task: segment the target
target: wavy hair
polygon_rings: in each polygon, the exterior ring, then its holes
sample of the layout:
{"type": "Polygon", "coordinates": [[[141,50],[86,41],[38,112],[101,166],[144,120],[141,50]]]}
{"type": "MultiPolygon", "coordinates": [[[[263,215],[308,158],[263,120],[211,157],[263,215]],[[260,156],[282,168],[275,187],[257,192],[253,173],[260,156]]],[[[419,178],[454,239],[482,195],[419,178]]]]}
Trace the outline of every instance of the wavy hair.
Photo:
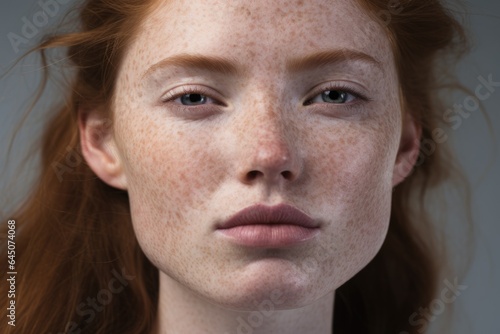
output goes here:
{"type": "MultiPolygon", "coordinates": [[[[7,326],[5,319],[0,324],[1,333],[17,332],[25,334],[52,333],[151,333],[156,315],[158,296],[158,271],[143,254],[133,232],[127,193],[108,186],[96,176],[81,157],[77,113],[81,107],[111,104],[118,71],[127,46],[131,43],[141,23],[154,8],[155,1],[133,0],[83,0],[77,10],[79,21],[78,29],[45,37],[31,52],[38,52],[43,65],[44,77],[41,92],[49,77],[48,52],[55,49],[64,49],[69,67],[69,84],[64,92],[64,101],[54,108],[38,145],[41,155],[40,173],[27,199],[8,219],[16,219],[18,233],[16,239],[17,292],[16,327],[7,326]],[[104,307],[94,303],[98,299],[106,302],[104,307]]],[[[437,231],[439,222],[432,220],[426,202],[433,191],[457,178],[449,149],[441,142],[430,155],[422,152],[412,173],[394,189],[389,230],[381,250],[368,265],[336,291],[333,332],[377,334],[408,332],[414,334],[423,330],[409,321],[409,316],[420,307],[427,307],[435,297],[440,278],[440,267],[447,263],[445,249],[437,231]]],[[[447,127],[442,118],[444,100],[438,93],[443,87],[443,70],[467,50],[466,35],[461,24],[439,0],[409,0],[391,1],[381,0],[356,0],[385,30],[390,39],[398,72],[404,113],[411,115],[422,127],[422,141],[435,141],[435,129],[447,127]]],[[[0,251],[3,260],[7,255],[4,239],[0,251]]],[[[7,292],[0,294],[1,305],[6,305],[7,292]]],[[[1,234],[7,236],[7,225],[2,225],[1,234]]]]}

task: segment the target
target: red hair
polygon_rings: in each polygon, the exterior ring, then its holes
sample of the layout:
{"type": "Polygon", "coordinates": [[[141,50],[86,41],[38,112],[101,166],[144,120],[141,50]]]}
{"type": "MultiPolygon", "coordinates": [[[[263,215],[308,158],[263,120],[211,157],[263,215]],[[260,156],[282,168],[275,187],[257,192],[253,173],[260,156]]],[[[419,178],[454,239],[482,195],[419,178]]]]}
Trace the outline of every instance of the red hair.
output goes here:
{"type": "MultiPolygon", "coordinates": [[[[41,158],[41,173],[28,199],[11,217],[17,221],[16,253],[17,257],[16,327],[7,326],[5,319],[0,324],[1,332],[15,331],[26,334],[63,332],[74,333],[150,333],[156,316],[158,293],[158,271],[143,254],[136,240],[132,227],[127,193],[109,186],[98,178],[84,161],[71,167],[71,173],[66,173],[68,154],[78,154],[81,158],[77,118],[78,109],[88,106],[110,105],[124,50],[134,37],[141,23],[154,8],[154,1],[122,0],[85,0],[79,10],[80,26],[79,31],[47,37],[37,48],[46,66],[46,50],[66,47],[68,60],[75,71],[67,91],[68,100],[56,110],[47,124],[40,142],[41,158]],[[93,299],[107,302],[105,307],[92,306],[93,299]]],[[[390,225],[386,240],[374,260],[335,292],[334,333],[420,333],[421,328],[411,325],[408,317],[420,307],[427,307],[434,298],[439,278],[439,268],[444,262],[444,254],[437,242],[434,224],[424,203],[432,190],[457,176],[450,164],[450,154],[443,143],[430,155],[422,155],[413,173],[394,189],[390,225]]],[[[422,140],[433,140],[433,130],[440,126],[445,128],[441,118],[442,102],[436,90],[445,56],[463,54],[466,44],[463,28],[438,0],[412,1],[402,0],[390,8],[384,0],[357,0],[384,27],[391,41],[400,81],[404,112],[412,116],[422,127],[422,140]]],[[[2,305],[6,305],[7,293],[1,292],[0,297],[2,305]]],[[[5,260],[7,248],[3,241],[0,252],[5,260]]],[[[3,236],[8,226],[1,226],[3,236]]]]}

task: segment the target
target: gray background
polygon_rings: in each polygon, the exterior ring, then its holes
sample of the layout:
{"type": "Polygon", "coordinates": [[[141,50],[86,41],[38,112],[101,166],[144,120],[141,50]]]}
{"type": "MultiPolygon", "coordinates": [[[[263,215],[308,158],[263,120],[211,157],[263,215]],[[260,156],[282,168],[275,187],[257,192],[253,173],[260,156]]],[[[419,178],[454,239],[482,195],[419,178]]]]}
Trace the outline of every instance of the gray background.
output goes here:
{"type": "MultiPolygon", "coordinates": [[[[494,129],[494,137],[489,131],[484,117],[479,113],[472,113],[453,133],[453,144],[458,157],[472,184],[473,196],[472,200],[476,234],[475,249],[468,274],[458,276],[458,283],[468,286],[452,305],[447,305],[444,313],[438,315],[432,323],[434,327],[449,314],[452,306],[456,311],[453,333],[463,334],[476,333],[495,334],[500,333],[500,256],[500,163],[498,146],[500,135],[500,87],[483,103],[494,129]]],[[[35,112],[28,118],[13,145],[12,154],[6,159],[8,144],[38,81],[38,64],[29,58],[7,75],[2,77],[0,83],[0,216],[4,217],[9,210],[26,192],[36,170],[36,154],[27,162],[20,163],[23,156],[18,152],[25,152],[27,145],[39,132],[44,119],[43,113],[35,112]]],[[[492,0],[474,0],[468,2],[469,11],[468,20],[475,46],[471,54],[460,63],[459,74],[465,86],[473,90],[479,83],[478,76],[487,77],[492,74],[494,81],[500,81],[500,1],[492,0]]],[[[0,69],[2,74],[27,47],[33,46],[42,33],[37,33],[20,47],[20,52],[16,53],[8,38],[10,32],[20,35],[24,24],[23,17],[33,22],[33,16],[42,9],[36,0],[2,1],[0,6],[0,69]]],[[[58,15],[70,7],[70,4],[61,4],[59,10],[48,18],[46,23],[41,24],[43,30],[58,23],[58,15]]],[[[451,215],[457,214],[451,220],[450,227],[453,231],[453,222],[461,217],[458,209],[451,206],[451,215]]],[[[463,103],[466,95],[456,96],[455,103],[463,103]]],[[[50,99],[41,102],[42,109],[50,105],[50,99]]],[[[459,254],[464,245],[458,244],[455,254],[459,254]]]]}

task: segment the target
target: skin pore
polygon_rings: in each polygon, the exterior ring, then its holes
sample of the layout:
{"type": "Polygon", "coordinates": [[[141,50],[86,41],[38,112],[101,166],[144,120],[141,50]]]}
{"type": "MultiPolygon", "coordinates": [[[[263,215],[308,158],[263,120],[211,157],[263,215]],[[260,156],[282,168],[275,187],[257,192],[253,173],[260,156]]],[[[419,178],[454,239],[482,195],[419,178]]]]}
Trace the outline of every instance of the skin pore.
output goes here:
{"type": "Polygon", "coordinates": [[[143,23],[135,40],[128,48],[119,72],[112,109],[113,128],[106,136],[94,136],[110,117],[95,111],[80,112],[80,127],[83,153],[90,166],[102,180],[115,187],[128,191],[134,230],[144,253],[160,271],[159,311],[155,333],[244,333],[243,322],[255,333],[331,333],[335,289],[351,278],[373,258],[383,243],[389,223],[392,188],[405,178],[401,165],[413,164],[418,148],[418,128],[402,115],[396,70],[388,37],[353,0],[265,1],[174,0],[161,2],[143,23]],[[308,214],[320,225],[320,232],[312,239],[297,245],[280,248],[252,248],[235,245],[215,232],[215,227],[233,214],[257,202],[271,206],[286,202],[308,214]]]}

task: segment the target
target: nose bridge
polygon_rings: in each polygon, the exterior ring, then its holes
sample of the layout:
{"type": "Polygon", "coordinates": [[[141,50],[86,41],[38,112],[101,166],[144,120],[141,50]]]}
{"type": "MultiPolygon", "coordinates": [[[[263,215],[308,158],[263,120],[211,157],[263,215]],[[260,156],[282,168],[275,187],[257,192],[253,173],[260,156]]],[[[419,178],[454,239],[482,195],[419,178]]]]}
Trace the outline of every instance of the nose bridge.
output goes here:
{"type": "Polygon", "coordinates": [[[243,115],[244,113],[247,122],[253,124],[255,133],[261,141],[266,141],[277,143],[276,139],[286,140],[287,125],[290,121],[290,115],[287,115],[287,109],[290,107],[285,105],[287,99],[285,90],[279,82],[274,83],[268,82],[262,82],[266,78],[262,78],[259,82],[255,82],[252,89],[248,89],[247,100],[244,104],[243,115]]]}
{"type": "Polygon", "coordinates": [[[258,178],[264,179],[266,182],[275,183],[285,179],[290,180],[296,179],[299,175],[301,170],[301,163],[296,144],[296,139],[291,131],[292,121],[287,113],[289,110],[281,93],[267,89],[259,89],[257,93],[251,94],[252,98],[245,103],[246,107],[242,110],[243,118],[241,133],[241,149],[239,174],[244,182],[249,182],[258,178]]]}
{"type": "Polygon", "coordinates": [[[250,140],[251,153],[256,164],[260,165],[263,168],[280,168],[286,161],[290,160],[291,153],[291,149],[289,141],[286,136],[285,126],[282,122],[281,118],[272,116],[267,116],[265,117],[258,117],[258,120],[255,124],[256,129],[252,135],[248,140],[250,140]]]}

